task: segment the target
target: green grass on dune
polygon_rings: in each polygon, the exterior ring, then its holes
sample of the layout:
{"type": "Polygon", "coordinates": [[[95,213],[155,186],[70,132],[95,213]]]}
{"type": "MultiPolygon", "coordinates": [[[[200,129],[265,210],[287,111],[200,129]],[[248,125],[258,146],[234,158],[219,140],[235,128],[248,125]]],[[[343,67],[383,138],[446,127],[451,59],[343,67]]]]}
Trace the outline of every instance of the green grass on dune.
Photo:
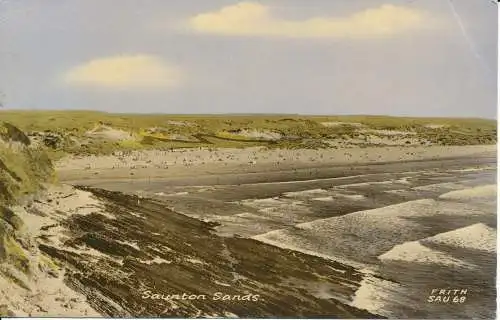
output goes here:
{"type": "Polygon", "coordinates": [[[260,115],[178,115],[156,114],[115,114],[93,111],[39,111],[1,110],[0,120],[7,121],[28,132],[36,131],[57,133],[66,137],[84,137],[86,132],[93,129],[99,124],[132,133],[136,138],[119,142],[94,139],[83,146],[72,145],[68,143],[51,151],[52,155],[62,156],[67,153],[104,154],[119,150],[157,149],[207,147],[240,147],[263,146],[274,148],[301,148],[306,147],[319,148],[327,146],[321,140],[328,139],[343,139],[356,138],[359,134],[359,124],[370,130],[395,130],[416,132],[420,138],[428,140],[434,144],[451,145],[495,144],[497,125],[495,120],[467,118],[423,118],[355,115],[349,116],[260,115]],[[241,137],[232,133],[236,130],[272,131],[289,138],[276,142],[265,141],[261,139],[241,137]],[[197,138],[192,141],[182,141],[170,138],[174,135],[197,138]],[[328,127],[322,124],[326,122],[341,122],[345,124],[328,127]],[[429,128],[428,125],[442,125],[442,128],[429,128]],[[159,132],[147,132],[152,128],[160,128],[159,132]]]}
{"type": "Polygon", "coordinates": [[[40,190],[43,183],[52,181],[55,177],[52,163],[45,149],[32,146],[27,136],[18,128],[14,125],[0,121],[0,276],[5,278],[27,289],[29,289],[24,282],[23,277],[19,277],[17,272],[12,273],[12,268],[24,274],[29,274],[33,271],[31,267],[27,252],[23,249],[21,243],[27,243],[20,240],[25,238],[24,229],[25,225],[19,216],[9,207],[15,204],[19,204],[23,198],[40,190]]]}
{"type": "Polygon", "coordinates": [[[24,195],[30,194],[38,190],[43,182],[53,179],[55,176],[51,160],[47,152],[40,148],[33,148],[21,146],[15,143],[9,142],[7,143],[2,140],[0,143],[0,205],[5,204],[11,204],[24,195]]]}
{"type": "MultiPolygon", "coordinates": [[[[441,124],[453,127],[482,128],[496,129],[496,120],[473,118],[426,118],[359,115],[335,116],[271,115],[179,115],[157,114],[116,114],[94,111],[39,111],[1,110],[0,115],[0,120],[12,123],[23,130],[61,130],[82,133],[94,127],[99,121],[114,127],[135,130],[139,130],[150,127],[163,126],[169,121],[186,121],[197,125],[207,130],[220,130],[248,126],[252,128],[271,129],[287,129],[295,126],[302,127],[316,127],[317,123],[334,121],[350,123],[360,123],[375,129],[388,129],[392,130],[412,128],[429,124],[441,124]]],[[[179,127],[179,131],[190,132],[197,129],[194,127],[179,127]]]]}

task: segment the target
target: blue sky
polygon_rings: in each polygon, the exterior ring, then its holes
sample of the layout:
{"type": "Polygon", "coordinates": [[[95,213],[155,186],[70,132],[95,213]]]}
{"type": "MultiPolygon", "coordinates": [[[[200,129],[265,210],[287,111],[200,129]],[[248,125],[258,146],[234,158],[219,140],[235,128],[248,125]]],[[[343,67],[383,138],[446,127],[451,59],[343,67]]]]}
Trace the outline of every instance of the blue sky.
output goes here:
{"type": "Polygon", "coordinates": [[[194,0],[187,1],[161,0],[5,0],[0,3],[0,88],[6,108],[35,109],[91,109],[115,112],[210,113],[383,114],[421,116],[466,116],[495,117],[497,98],[497,6],[489,0],[273,0],[262,1],[194,0]]]}

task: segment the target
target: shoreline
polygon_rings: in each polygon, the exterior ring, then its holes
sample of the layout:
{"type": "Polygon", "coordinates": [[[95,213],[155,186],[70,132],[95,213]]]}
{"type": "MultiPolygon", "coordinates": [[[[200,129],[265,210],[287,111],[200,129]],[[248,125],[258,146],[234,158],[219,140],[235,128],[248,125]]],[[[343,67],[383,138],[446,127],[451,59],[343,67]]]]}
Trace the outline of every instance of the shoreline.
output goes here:
{"type": "Polygon", "coordinates": [[[451,169],[455,167],[459,168],[466,162],[470,165],[480,168],[489,167],[493,168],[493,161],[488,161],[491,157],[477,158],[458,157],[449,159],[421,160],[349,165],[342,165],[283,170],[251,172],[243,172],[207,173],[199,175],[182,175],[167,177],[145,177],[123,178],[119,177],[103,178],[91,176],[84,176],[77,180],[65,180],[60,183],[76,186],[80,185],[97,187],[104,189],[113,189],[120,185],[127,185],[127,191],[135,186],[141,189],[146,186],[161,185],[165,187],[197,187],[215,185],[257,185],[290,183],[290,179],[294,183],[339,179],[360,176],[372,176],[383,175],[389,169],[399,173],[414,171],[431,163],[435,163],[436,168],[445,166],[451,169]]]}
{"type": "Polygon", "coordinates": [[[67,157],[56,163],[56,170],[60,182],[94,181],[147,180],[153,181],[169,179],[202,178],[206,176],[215,176],[265,174],[275,175],[285,171],[293,171],[299,180],[301,175],[309,177],[316,175],[310,172],[340,169],[347,167],[352,170],[362,166],[384,165],[396,163],[415,163],[432,160],[441,161],[446,161],[464,158],[496,158],[497,145],[478,145],[476,146],[442,146],[420,147],[383,147],[313,150],[306,149],[294,150],[263,150],[259,148],[206,150],[177,150],[165,152],[156,150],[138,151],[126,156],[109,156],[67,157]]]}

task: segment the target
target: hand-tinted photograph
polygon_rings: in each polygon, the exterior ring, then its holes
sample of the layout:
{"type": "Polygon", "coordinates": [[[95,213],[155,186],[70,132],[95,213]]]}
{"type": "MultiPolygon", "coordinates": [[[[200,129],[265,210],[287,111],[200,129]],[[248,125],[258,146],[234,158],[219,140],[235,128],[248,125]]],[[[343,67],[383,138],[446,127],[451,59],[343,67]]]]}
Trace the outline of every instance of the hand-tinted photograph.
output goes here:
{"type": "Polygon", "coordinates": [[[496,318],[497,150],[497,90],[498,6],[493,0],[112,0],[0,0],[0,317],[222,318],[489,319],[496,318]]]}

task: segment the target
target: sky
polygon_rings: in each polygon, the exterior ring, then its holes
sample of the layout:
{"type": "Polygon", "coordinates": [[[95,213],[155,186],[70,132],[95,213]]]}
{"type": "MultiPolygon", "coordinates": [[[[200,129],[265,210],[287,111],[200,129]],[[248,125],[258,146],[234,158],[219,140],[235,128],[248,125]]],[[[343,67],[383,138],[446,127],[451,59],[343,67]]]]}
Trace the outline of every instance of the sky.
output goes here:
{"type": "Polygon", "coordinates": [[[6,109],[78,109],[122,112],[187,114],[236,113],[363,114],[383,114],[401,116],[440,116],[497,118],[497,5],[492,0],[259,0],[251,1],[199,0],[0,0],[0,97],[6,109]]]}

